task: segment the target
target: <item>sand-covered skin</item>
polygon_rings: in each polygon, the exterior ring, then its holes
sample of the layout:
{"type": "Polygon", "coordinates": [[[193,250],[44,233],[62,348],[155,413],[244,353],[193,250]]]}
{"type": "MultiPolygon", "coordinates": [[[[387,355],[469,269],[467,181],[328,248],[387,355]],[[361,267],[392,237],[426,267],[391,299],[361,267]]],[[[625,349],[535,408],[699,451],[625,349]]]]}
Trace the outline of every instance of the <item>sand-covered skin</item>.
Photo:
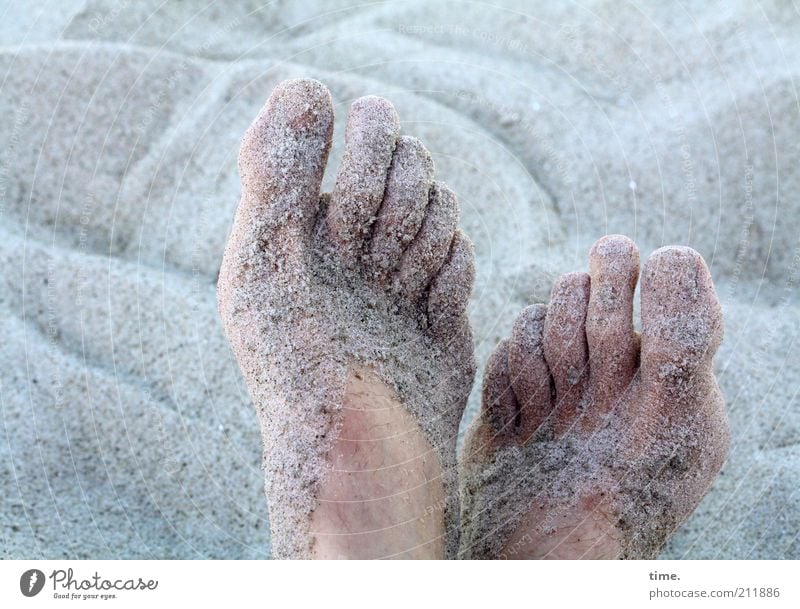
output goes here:
{"type": "MultiPolygon", "coordinates": [[[[333,108],[329,91],[319,82],[305,79],[281,82],[244,136],[239,156],[243,191],[218,281],[220,311],[231,345],[244,374],[262,427],[266,484],[274,555],[281,558],[329,557],[322,535],[363,535],[359,521],[337,528],[329,523],[346,519],[327,496],[348,504],[362,497],[375,502],[369,493],[342,494],[338,476],[353,477],[366,467],[378,468],[388,475],[403,462],[407,476],[430,460],[412,461],[433,450],[440,464],[423,477],[440,480],[444,490],[419,499],[418,513],[406,514],[405,520],[424,518],[431,511],[443,520],[443,556],[454,557],[458,543],[458,514],[455,457],[458,428],[474,376],[472,337],[465,311],[474,276],[472,246],[463,234],[455,234],[458,208],[454,196],[444,184],[432,182],[433,165],[420,143],[406,137],[398,149],[399,122],[392,104],[378,97],[359,98],[351,106],[346,133],[346,148],[332,194],[320,197],[320,187],[332,136],[333,108]],[[351,421],[362,410],[377,409],[370,401],[393,404],[396,398],[413,418],[393,430],[391,421],[351,421]],[[375,453],[350,463],[343,460],[376,425],[386,436],[387,447],[375,446],[375,453]],[[405,196],[420,197],[417,214],[404,224],[398,222],[396,208],[405,196]],[[409,442],[420,455],[389,449],[391,442],[409,442]],[[373,383],[359,381],[374,374],[397,398],[373,383]],[[420,429],[428,443],[415,441],[420,429]],[[380,229],[373,245],[373,223],[380,229]]],[[[374,482],[380,495],[400,492],[394,476],[374,482]]],[[[395,553],[434,541],[409,536],[395,553]]],[[[367,541],[363,553],[351,557],[374,557],[367,541]]],[[[402,520],[388,522],[384,528],[400,526],[402,520]]]]}
{"type": "MultiPolygon", "coordinates": [[[[587,271],[586,252],[595,240],[610,232],[630,235],[645,253],[671,243],[692,246],[707,260],[725,315],[725,336],[714,366],[729,412],[732,436],[730,457],[713,488],[660,554],[660,558],[800,558],[800,409],[798,403],[800,324],[798,234],[800,230],[800,121],[796,84],[800,75],[800,16],[788,2],[733,3],[593,2],[423,2],[230,3],[96,0],[35,0],[5,8],[0,55],[0,143],[0,295],[5,339],[0,347],[3,438],[0,442],[0,550],[12,558],[269,558],[270,548],[258,420],[216,313],[216,280],[240,191],[237,156],[242,135],[276,84],[288,78],[315,77],[328,85],[336,103],[336,133],[343,133],[349,103],[363,95],[389,97],[402,117],[402,131],[423,140],[461,206],[459,224],[476,245],[476,282],[469,308],[479,374],[499,340],[510,336],[517,313],[531,302],[546,302],[555,277],[570,271],[587,271]]],[[[462,422],[461,435],[480,407],[481,383],[476,381],[462,422]]],[[[339,166],[344,140],[333,141],[330,167],[339,166]]],[[[332,191],[336,172],[326,173],[322,190],[332,191]]]]}
{"type": "Polygon", "coordinates": [[[577,272],[563,276],[555,283],[549,305],[532,305],[519,314],[510,339],[502,342],[489,360],[485,374],[482,409],[469,431],[461,467],[463,512],[461,557],[470,558],[654,558],[674,531],[695,508],[713,482],[725,459],[730,437],[723,399],[713,374],[712,359],[722,339],[722,314],[707,267],[698,253],[688,248],[667,247],[654,252],[645,264],[642,279],[642,337],[633,330],[633,298],[639,270],[637,246],[623,236],[610,236],[597,241],[590,254],[590,275],[577,272]]]}

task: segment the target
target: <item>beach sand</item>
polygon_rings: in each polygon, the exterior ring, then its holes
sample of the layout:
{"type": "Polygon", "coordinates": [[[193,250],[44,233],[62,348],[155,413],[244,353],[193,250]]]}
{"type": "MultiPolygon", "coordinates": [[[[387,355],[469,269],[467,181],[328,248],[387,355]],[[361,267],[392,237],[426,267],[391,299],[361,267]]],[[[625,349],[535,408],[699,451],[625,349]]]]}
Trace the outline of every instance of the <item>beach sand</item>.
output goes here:
{"type": "MultiPolygon", "coordinates": [[[[341,153],[345,111],[356,97],[372,93],[390,98],[400,113],[402,133],[419,137],[433,154],[439,176],[459,195],[462,228],[475,244],[478,269],[470,310],[480,368],[526,304],[546,301],[555,275],[588,269],[587,250],[602,234],[623,233],[637,241],[643,256],[665,244],[691,245],[708,261],[724,311],[726,334],[715,363],[733,427],[730,458],[709,494],[661,554],[663,558],[800,558],[800,433],[798,333],[800,326],[800,197],[800,115],[796,77],[800,74],[800,14],[787,2],[664,5],[657,2],[549,3],[534,14],[521,3],[411,2],[363,5],[350,1],[228,4],[52,0],[24,10],[4,7],[0,38],[0,142],[0,321],[5,338],[0,344],[0,473],[2,553],[7,558],[265,558],[270,556],[269,525],[263,490],[259,425],[217,315],[214,286],[239,193],[236,157],[240,138],[276,84],[289,77],[315,77],[331,88],[336,114],[334,144],[324,186],[330,190],[341,153]]],[[[461,430],[475,413],[481,391],[478,377],[461,430]]]]}

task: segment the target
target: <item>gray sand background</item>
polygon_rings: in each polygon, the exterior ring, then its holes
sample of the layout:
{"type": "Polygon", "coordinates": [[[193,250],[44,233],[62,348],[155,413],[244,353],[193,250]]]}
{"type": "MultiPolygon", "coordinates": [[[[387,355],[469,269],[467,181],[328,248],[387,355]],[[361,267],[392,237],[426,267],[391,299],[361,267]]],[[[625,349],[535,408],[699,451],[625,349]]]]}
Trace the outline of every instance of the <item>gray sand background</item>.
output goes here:
{"type": "MultiPolygon", "coordinates": [[[[797,343],[800,326],[800,101],[800,7],[787,0],[760,2],[548,2],[533,9],[524,2],[211,2],[56,0],[0,5],[0,420],[0,550],[5,558],[266,558],[270,553],[258,424],[216,314],[215,281],[239,192],[236,158],[239,139],[275,85],[287,77],[308,76],[323,80],[332,91],[338,114],[331,167],[338,165],[346,108],[360,94],[390,97],[400,113],[403,133],[420,137],[434,154],[439,176],[460,196],[461,226],[475,242],[479,270],[470,310],[480,366],[525,304],[546,299],[555,274],[587,268],[587,248],[602,234],[621,232],[636,240],[644,256],[662,244],[686,244],[700,250],[711,268],[724,309],[727,334],[715,362],[732,423],[732,455],[710,494],[661,555],[665,558],[800,558],[800,361],[797,343]]],[[[478,407],[479,378],[464,420],[478,407]]]]}

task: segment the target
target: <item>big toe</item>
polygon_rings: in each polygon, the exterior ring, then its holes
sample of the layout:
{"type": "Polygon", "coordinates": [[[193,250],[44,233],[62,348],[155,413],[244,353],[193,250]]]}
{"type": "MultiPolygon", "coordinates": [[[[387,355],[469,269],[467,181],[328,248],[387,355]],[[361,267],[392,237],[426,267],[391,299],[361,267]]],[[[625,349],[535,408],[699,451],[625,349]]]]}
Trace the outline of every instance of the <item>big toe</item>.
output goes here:
{"type": "MultiPolygon", "coordinates": [[[[333,125],[333,109],[330,95],[326,87],[314,79],[286,80],[276,88],[259,114],[245,133],[239,153],[239,165],[242,184],[242,198],[237,211],[231,238],[254,254],[279,261],[282,255],[295,251],[309,239],[318,210],[320,186],[330,147],[333,125]]],[[[259,261],[249,260],[253,265],[259,261]]]]}
{"type": "Polygon", "coordinates": [[[670,246],[659,249],[650,256],[643,269],[641,294],[642,308],[642,333],[641,370],[643,380],[656,390],[673,393],[685,390],[695,381],[707,378],[712,374],[712,358],[721,341],[723,329],[721,309],[708,268],[700,254],[691,248],[670,246]]]}

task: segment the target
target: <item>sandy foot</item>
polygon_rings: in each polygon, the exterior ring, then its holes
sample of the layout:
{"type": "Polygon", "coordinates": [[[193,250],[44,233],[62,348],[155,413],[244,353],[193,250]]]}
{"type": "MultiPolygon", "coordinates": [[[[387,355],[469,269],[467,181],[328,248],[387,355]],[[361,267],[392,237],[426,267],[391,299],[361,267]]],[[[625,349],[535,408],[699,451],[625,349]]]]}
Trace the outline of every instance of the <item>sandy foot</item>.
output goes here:
{"type": "Polygon", "coordinates": [[[665,247],[653,253],[644,266],[641,285],[642,337],[633,328],[633,298],[639,270],[639,253],[634,243],[622,235],[601,238],[590,252],[590,273],[565,274],[554,285],[549,306],[533,305],[521,311],[509,338],[500,343],[486,366],[482,409],[469,431],[462,466],[462,556],[470,558],[652,558],[697,505],[719,472],[727,451],[729,433],[723,400],[713,375],[712,358],[722,338],[722,314],[707,267],[698,252],[686,247],[665,247]]]}
{"type": "Polygon", "coordinates": [[[329,92],[317,81],[295,79],[279,85],[243,138],[239,159],[243,190],[218,282],[219,306],[226,332],[246,380],[262,426],[267,494],[275,557],[425,558],[454,557],[458,546],[458,505],[455,458],[456,431],[474,378],[471,332],[464,312],[474,280],[473,246],[456,228],[458,209],[454,194],[434,180],[432,158],[417,139],[399,135],[399,119],[390,102],[373,96],[354,101],[348,119],[344,157],[331,195],[320,196],[320,185],[331,142],[333,110],[329,92]]]}

